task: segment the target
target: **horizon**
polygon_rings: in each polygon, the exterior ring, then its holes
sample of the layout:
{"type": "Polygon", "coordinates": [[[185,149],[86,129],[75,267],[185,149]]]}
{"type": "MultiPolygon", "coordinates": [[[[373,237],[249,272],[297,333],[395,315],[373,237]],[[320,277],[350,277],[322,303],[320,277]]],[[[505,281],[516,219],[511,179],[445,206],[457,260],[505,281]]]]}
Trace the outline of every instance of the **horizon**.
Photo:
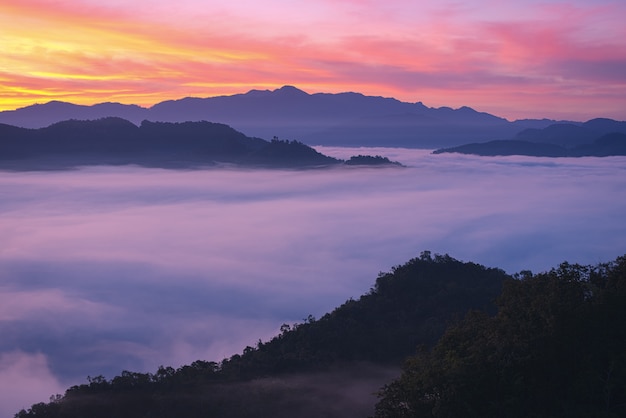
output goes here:
{"type": "MultiPolygon", "coordinates": [[[[143,106],[135,103],[124,103],[112,101],[108,101],[89,104],[80,104],[56,99],[45,102],[31,104],[14,109],[0,110],[0,114],[6,112],[12,112],[37,106],[44,106],[53,103],[59,103],[80,106],[92,107],[107,104],[129,106],[136,106],[148,110],[162,103],[170,101],[180,101],[186,99],[208,99],[220,97],[229,97],[248,94],[252,92],[265,92],[272,93],[287,87],[294,88],[311,96],[318,94],[328,94],[335,95],[348,93],[363,94],[355,91],[348,91],[333,93],[322,92],[310,93],[292,85],[284,85],[275,89],[266,89],[262,90],[256,89],[252,89],[245,92],[235,93],[231,95],[226,94],[222,95],[202,97],[196,96],[187,96],[175,99],[169,99],[150,105],[143,106]]],[[[427,105],[420,101],[416,102],[404,102],[414,104],[421,104],[432,109],[450,108],[453,110],[458,110],[462,108],[469,108],[479,113],[488,113],[494,116],[505,119],[510,122],[525,120],[551,119],[546,117],[540,118],[530,118],[508,119],[500,115],[487,112],[465,105],[454,107],[447,106],[433,107],[427,105]]],[[[599,115],[591,118],[579,120],[569,119],[554,119],[553,122],[585,122],[596,119],[613,119],[602,115],[599,115]]],[[[374,96],[364,95],[367,97],[382,97],[388,99],[400,100],[394,97],[374,96]]],[[[614,119],[618,121],[626,121],[626,119],[614,119]]]]}
{"type": "Polygon", "coordinates": [[[163,101],[191,97],[213,97],[294,85],[310,94],[354,91],[369,96],[392,97],[408,103],[422,102],[429,107],[468,107],[511,120],[524,119],[587,120],[599,117],[626,120],[626,30],[622,23],[626,4],[610,0],[561,2],[528,0],[514,4],[490,4],[486,0],[467,5],[450,2],[415,2],[400,0],[379,4],[373,2],[326,0],[305,6],[277,0],[259,6],[249,1],[230,4],[192,0],[180,0],[174,9],[168,0],[125,2],[26,0],[0,5],[0,24],[3,28],[3,62],[0,68],[0,110],[11,110],[55,100],[83,105],[111,102],[148,107],[163,101]]]}
{"type": "Polygon", "coordinates": [[[277,335],[281,326],[324,314],[371,291],[378,276],[428,251],[507,272],[547,272],[565,262],[591,267],[626,255],[626,0],[523,0],[518,2],[437,0],[282,0],[221,2],[214,0],[0,0],[0,236],[0,418],[47,399],[90,376],[114,377],[124,370],[153,373],[160,365],[178,367],[199,360],[219,361],[277,335]],[[306,159],[314,153],[343,160],[359,155],[385,157],[403,167],[324,165],[329,159],[306,159]],[[566,157],[496,156],[492,157],[441,151],[515,152],[566,157]],[[167,101],[183,103],[152,108],[167,101]]]}

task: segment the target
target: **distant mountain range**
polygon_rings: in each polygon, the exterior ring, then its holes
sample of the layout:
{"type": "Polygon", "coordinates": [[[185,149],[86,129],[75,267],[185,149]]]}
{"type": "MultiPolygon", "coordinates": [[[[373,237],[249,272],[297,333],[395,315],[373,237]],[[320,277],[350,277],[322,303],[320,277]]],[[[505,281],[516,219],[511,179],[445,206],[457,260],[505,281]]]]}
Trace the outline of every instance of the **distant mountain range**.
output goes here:
{"type": "Polygon", "coordinates": [[[428,107],[420,103],[407,103],[391,98],[365,96],[358,93],[327,94],[323,93],[309,94],[290,85],[273,91],[253,90],[243,94],[205,98],[187,98],[161,102],[149,108],[115,103],[105,103],[87,106],[55,101],[30,106],[11,111],[0,112],[0,123],[29,128],[39,128],[70,119],[91,120],[109,117],[119,117],[138,125],[144,120],[166,122],[208,121],[226,124],[247,135],[268,140],[276,136],[282,139],[296,140],[311,145],[368,146],[381,146],[419,148],[437,148],[459,145],[471,142],[510,138],[525,129],[542,129],[556,122],[551,120],[519,120],[514,122],[486,113],[476,111],[468,107],[453,109],[447,107],[435,108],[428,107]]]}
{"type": "Polygon", "coordinates": [[[131,164],[154,167],[171,168],[193,168],[224,164],[274,168],[298,168],[328,166],[341,164],[354,165],[398,165],[382,157],[357,156],[345,161],[327,156],[300,142],[274,139],[270,141],[249,137],[224,124],[205,122],[188,122],[180,123],[143,121],[139,127],[121,118],[109,117],[90,121],[70,120],[56,123],[44,128],[30,129],[0,124],[0,169],[25,170],[63,169],[89,165],[124,165],[131,164]]]}
{"type": "Polygon", "coordinates": [[[542,129],[527,129],[519,133],[510,140],[498,140],[479,143],[474,143],[448,148],[438,149],[433,153],[458,153],[488,156],[520,155],[554,157],[571,157],[594,156],[598,157],[622,155],[626,155],[626,122],[620,122],[609,119],[602,119],[598,118],[581,124],[554,124],[542,129]]]}
{"type": "Polygon", "coordinates": [[[607,134],[626,133],[626,123],[607,119],[594,119],[586,122],[562,121],[543,119],[508,120],[466,107],[454,109],[448,107],[432,108],[420,103],[409,103],[390,98],[367,96],[353,92],[334,94],[323,93],[309,94],[290,85],[274,90],[253,90],[243,94],[203,98],[186,98],[161,102],[149,108],[115,103],[104,103],[88,106],[55,101],[30,106],[11,111],[0,112],[0,123],[25,128],[43,128],[66,120],[94,120],[113,117],[122,118],[139,127],[145,121],[178,123],[206,121],[227,125],[249,137],[266,139],[278,138],[296,141],[310,145],[404,147],[436,149],[440,152],[457,152],[484,155],[509,155],[518,154],[547,156],[620,155],[624,152],[623,140],[616,136],[600,139],[607,134]]]}

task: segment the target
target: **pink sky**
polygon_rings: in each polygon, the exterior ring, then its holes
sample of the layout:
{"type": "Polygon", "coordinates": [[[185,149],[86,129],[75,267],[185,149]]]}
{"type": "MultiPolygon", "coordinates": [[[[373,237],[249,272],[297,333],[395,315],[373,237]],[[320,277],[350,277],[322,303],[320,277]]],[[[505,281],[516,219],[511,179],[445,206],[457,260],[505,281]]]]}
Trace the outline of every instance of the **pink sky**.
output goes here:
{"type": "Polygon", "coordinates": [[[448,1],[375,0],[321,0],[313,2],[280,0],[223,2],[211,0],[132,0],[5,0],[0,5],[0,111],[56,100],[85,104],[113,101],[149,106],[163,100],[193,96],[204,97],[245,92],[251,89],[273,89],[289,83],[310,93],[356,91],[369,95],[391,96],[409,102],[421,101],[430,107],[466,105],[508,118],[546,117],[582,120],[600,116],[626,120],[626,3],[619,1],[527,1],[509,2],[481,0],[466,4],[448,1]]]}

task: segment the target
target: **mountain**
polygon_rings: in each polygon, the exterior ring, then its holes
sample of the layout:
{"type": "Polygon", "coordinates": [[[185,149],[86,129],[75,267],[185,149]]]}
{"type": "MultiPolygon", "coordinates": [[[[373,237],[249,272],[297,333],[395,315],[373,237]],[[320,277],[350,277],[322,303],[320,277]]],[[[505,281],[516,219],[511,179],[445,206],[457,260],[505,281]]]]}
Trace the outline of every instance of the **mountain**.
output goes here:
{"type": "Polygon", "coordinates": [[[580,417],[626,417],[626,329],[622,319],[626,317],[626,255],[613,262],[592,266],[564,263],[548,272],[535,275],[525,271],[514,280],[506,281],[497,302],[498,312],[493,316],[475,311],[447,329],[434,348],[421,350],[406,362],[402,376],[384,387],[374,418],[408,417],[473,418],[580,417]]]}
{"type": "Polygon", "coordinates": [[[179,368],[161,367],[154,373],[141,373],[126,371],[109,380],[101,376],[88,378],[88,383],[69,388],[63,396],[53,397],[49,404],[38,404],[18,414],[20,418],[33,416],[65,418],[84,417],[200,417],[213,416],[222,418],[341,417],[365,417],[372,412],[376,398],[374,394],[382,385],[398,375],[403,358],[413,354],[418,345],[432,346],[444,331],[448,323],[462,317],[470,308],[495,313],[494,301],[508,277],[502,270],[456,260],[447,255],[441,256],[423,252],[419,257],[378,276],[372,289],[357,300],[350,299],[338,308],[318,319],[309,316],[302,324],[283,324],[279,335],[267,342],[259,341],[255,347],[246,347],[242,352],[220,362],[200,360],[179,368]]]}
{"type": "Polygon", "coordinates": [[[188,168],[209,166],[222,163],[266,167],[308,167],[341,164],[341,160],[326,156],[299,142],[275,140],[267,141],[257,138],[250,138],[226,125],[207,122],[192,122],[176,123],[143,121],[139,127],[123,119],[110,117],[91,121],[70,120],[56,123],[44,128],[36,129],[20,128],[8,125],[0,125],[0,168],[19,170],[44,169],[59,169],[87,165],[107,165],[136,164],[146,166],[172,168],[184,167],[188,168]]]}
{"type": "Polygon", "coordinates": [[[290,85],[274,90],[253,90],[248,93],[204,98],[186,98],[161,102],[149,108],[111,103],[83,106],[60,102],[52,102],[30,106],[16,110],[0,112],[0,123],[29,128],[40,128],[68,119],[90,120],[108,117],[120,117],[138,125],[144,120],[167,122],[209,121],[226,124],[249,136],[267,139],[277,137],[295,140],[311,145],[378,146],[398,146],[414,148],[433,148],[458,145],[472,141],[484,141],[508,138],[527,128],[543,128],[555,122],[547,120],[522,120],[513,122],[466,107],[452,109],[448,107],[431,108],[420,103],[409,103],[390,98],[368,96],[351,92],[335,94],[321,93],[309,94],[290,85]]]}
{"type": "Polygon", "coordinates": [[[506,156],[515,155],[555,157],[563,157],[567,156],[567,150],[560,146],[552,144],[535,143],[526,141],[514,140],[498,140],[482,143],[472,143],[450,148],[444,148],[433,151],[433,154],[452,153],[456,153],[486,156],[506,156]]]}
{"type": "Polygon", "coordinates": [[[401,166],[401,164],[390,160],[386,157],[383,157],[379,155],[374,156],[364,155],[359,155],[355,156],[351,156],[349,160],[345,161],[345,165],[359,166],[363,165],[374,166],[387,166],[392,165],[401,166]]]}
{"type": "Polygon", "coordinates": [[[487,156],[525,155],[529,156],[558,157],[609,156],[626,155],[626,123],[609,119],[594,119],[581,124],[554,124],[542,129],[533,128],[521,131],[512,140],[498,140],[479,143],[472,143],[454,147],[438,149],[433,153],[457,153],[487,156]]]}
{"type": "Polygon", "coordinates": [[[128,120],[138,125],[147,118],[146,109],[135,105],[125,105],[117,103],[102,103],[91,106],[77,105],[69,103],[57,101],[53,101],[43,104],[37,104],[14,110],[0,112],[0,123],[33,129],[46,127],[52,124],[67,120],[93,120],[111,117],[115,117],[128,120]]]}
{"type": "Polygon", "coordinates": [[[626,122],[621,122],[610,119],[601,118],[593,119],[581,124],[564,123],[554,124],[541,129],[533,128],[524,130],[518,133],[513,139],[523,141],[538,143],[548,143],[558,145],[567,148],[573,148],[580,145],[592,143],[596,139],[603,135],[616,132],[626,133],[626,122]]]}
{"type": "Polygon", "coordinates": [[[17,170],[32,170],[63,169],[89,165],[127,165],[132,164],[150,167],[173,168],[196,168],[227,164],[252,167],[279,168],[290,168],[325,167],[343,164],[365,166],[402,166],[382,156],[358,156],[345,161],[324,155],[309,146],[297,141],[280,140],[275,138],[270,141],[248,137],[226,125],[204,121],[176,123],[143,121],[139,126],[121,118],[109,117],[90,121],[69,120],[53,124],[44,128],[30,129],[0,124],[0,169],[17,170]]]}
{"type": "Polygon", "coordinates": [[[595,156],[600,157],[609,156],[626,155],[626,133],[615,132],[613,133],[606,134],[596,139],[590,144],[584,144],[571,150],[570,155],[573,156],[595,156]]]}
{"type": "Polygon", "coordinates": [[[279,335],[220,362],[199,360],[176,369],[162,366],[154,373],[124,372],[108,381],[104,376],[88,377],[88,383],[71,387],[62,395],[52,396],[49,403],[40,403],[17,413],[15,418],[142,417],[205,417],[236,418],[292,417],[365,418],[375,412],[375,418],[408,417],[590,417],[620,417],[626,415],[626,328],[622,325],[626,312],[626,256],[596,266],[562,263],[558,268],[535,275],[525,270],[511,277],[499,270],[424,251],[419,257],[378,276],[372,289],[357,300],[351,299],[318,320],[310,316],[302,324],[282,324],[279,335]]]}

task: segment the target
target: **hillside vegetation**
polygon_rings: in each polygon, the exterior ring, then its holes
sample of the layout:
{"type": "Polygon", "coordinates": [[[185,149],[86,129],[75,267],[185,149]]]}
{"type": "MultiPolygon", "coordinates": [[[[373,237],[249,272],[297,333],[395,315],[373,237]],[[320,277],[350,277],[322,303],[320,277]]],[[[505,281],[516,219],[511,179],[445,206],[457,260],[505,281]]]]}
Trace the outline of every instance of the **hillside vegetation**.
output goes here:
{"type": "Polygon", "coordinates": [[[402,417],[626,417],[626,266],[626,257],[620,257],[614,262],[592,267],[564,263],[557,269],[538,275],[524,274],[517,280],[507,280],[498,302],[498,312],[494,317],[479,311],[471,312],[464,320],[448,329],[432,350],[423,347],[406,364],[401,377],[385,387],[376,409],[376,418],[402,417]]]}
{"type": "Polygon", "coordinates": [[[626,414],[626,293],[626,256],[598,266],[564,265],[536,276],[527,270],[511,278],[501,270],[424,252],[419,257],[378,276],[372,289],[357,300],[352,299],[319,319],[310,316],[301,324],[283,325],[279,335],[220,362],[200,360],[177,369],[161,366],[155,373],[124,372],[109,380],[101,376],[88,378],[88,383],[69,388],[65,394],[17,413],[15,417],[321,417],[471,417],[590,416],[617,417],[626,414]]]}
{"type": "MultiPolygon", "coordinates": [[[[246,136],[227,125],[203,121],[176,123],[143,121],[139,127],[124,119],[110,117],[91,121],[68,120],[38,129],[29,129],[0,124],[0,169],[23,170],[65,169],[91,165],[137,165],[164,168],[202,168],[224,164],[251,167],[274,168],[303,168],[336,166],[345,162],[325,155],[298,141],[279,140],[276,136],[270,141],[246,136]]],[[[361,165],[394,165],[394,163],[381,157],[364,157],[356,162],[361,165]]]]}

